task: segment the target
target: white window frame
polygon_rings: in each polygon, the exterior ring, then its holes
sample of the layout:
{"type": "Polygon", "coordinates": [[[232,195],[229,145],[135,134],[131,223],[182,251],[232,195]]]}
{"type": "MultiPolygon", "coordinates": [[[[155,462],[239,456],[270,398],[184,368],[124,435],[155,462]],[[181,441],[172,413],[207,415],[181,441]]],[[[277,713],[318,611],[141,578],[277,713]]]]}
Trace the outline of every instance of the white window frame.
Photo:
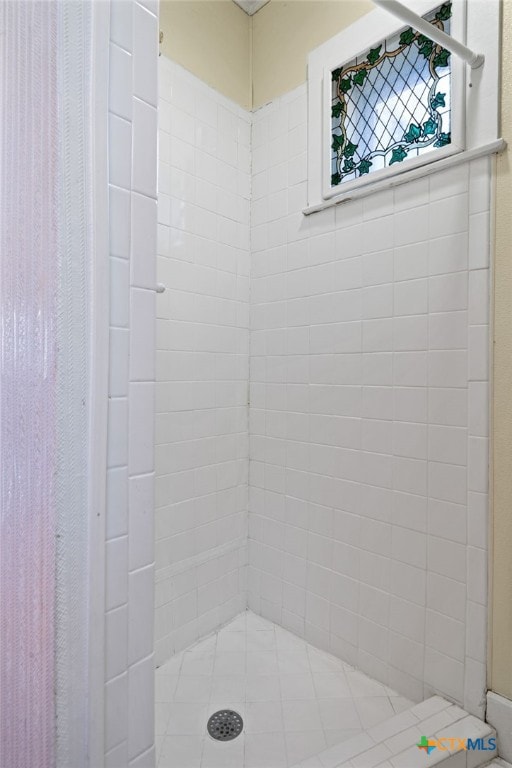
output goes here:
{"type": "MultiPolygon", "coordinates": [[[[308,61],[308,208],[314,208],[339,202],[354,194],[365,194],[390,185],[395,177],[405,181],[409,173],[425,168],[425,173],[434,171],[438,162],[445,161],[441,167],[446,167],[447,159],[458,155],[496,141],[498,134],[498,100],[500,41],[500,17],[499,0],[453,0],[450,35],[486,56],[484,65],[473,71],[453,53],[450,58],[452,75],[451,94],[451,122],[452,144],[352,180],[331,188],[331,71],[348,62],[408,27],[383,9],[377,8],[310,53],[308,61]]],[[[441,0],[404,0],[409,8],[422,16],[441,5],[441,0]]]]}

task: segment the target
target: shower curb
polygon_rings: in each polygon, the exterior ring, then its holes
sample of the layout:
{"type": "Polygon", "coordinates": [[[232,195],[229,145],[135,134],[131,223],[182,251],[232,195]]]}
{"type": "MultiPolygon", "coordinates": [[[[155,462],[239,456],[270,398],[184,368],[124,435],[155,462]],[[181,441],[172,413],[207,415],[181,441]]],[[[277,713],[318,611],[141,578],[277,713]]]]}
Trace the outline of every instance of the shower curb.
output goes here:
{"type": "Polygon", "coordinates": [[[297,763],[293,768],[426,768],[443,764],[443,768],[479,768],[489,763],[497,754],[496,748],[489,744],[489,739],[496,739],[496,731],[492,726],[439,696],[433,696],[348,740],[335,745],[310,758],[297,763]],[[426,741],[451,738],[476,741],[486,749],[462,750],[453,743],[453,749],[434,748],[429,754],[425,748],[417,748],[424,736],[426,741]]]}

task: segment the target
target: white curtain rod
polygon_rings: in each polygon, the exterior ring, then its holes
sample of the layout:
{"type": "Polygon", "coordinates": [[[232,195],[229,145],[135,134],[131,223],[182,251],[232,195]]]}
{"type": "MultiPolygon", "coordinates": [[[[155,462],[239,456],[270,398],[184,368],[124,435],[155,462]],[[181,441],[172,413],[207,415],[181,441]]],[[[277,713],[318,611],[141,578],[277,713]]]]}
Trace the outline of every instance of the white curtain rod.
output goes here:
{"type": "Polygon", "coordinates": [[[396,0],[373,0],[374,4],[399,18],[400,20],[409,25],[463,60],[473,69],[481,67],[484,62],[484,55],[476,53],[463,44],[421,17],[417,14],[396,0]]]}

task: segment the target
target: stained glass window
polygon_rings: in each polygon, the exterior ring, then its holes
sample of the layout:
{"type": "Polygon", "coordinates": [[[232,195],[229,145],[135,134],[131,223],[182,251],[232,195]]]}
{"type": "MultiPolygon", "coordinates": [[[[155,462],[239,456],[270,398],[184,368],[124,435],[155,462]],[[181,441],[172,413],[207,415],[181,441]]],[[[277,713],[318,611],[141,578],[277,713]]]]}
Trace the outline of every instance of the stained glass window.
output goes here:
{"type": "MultiPolygon", "coordinates": [[[[331,125],[332,129],[331,186],[335,187],[341,184],[446,146],[451,143],[451,115],[450,111],[451,71],[450,53],[411,27],[387,39],[331,73],[332,81],[331,125]]],[[[448,1],[424,17],[441,30],[450,33],[451,5],[448,1]]]]}

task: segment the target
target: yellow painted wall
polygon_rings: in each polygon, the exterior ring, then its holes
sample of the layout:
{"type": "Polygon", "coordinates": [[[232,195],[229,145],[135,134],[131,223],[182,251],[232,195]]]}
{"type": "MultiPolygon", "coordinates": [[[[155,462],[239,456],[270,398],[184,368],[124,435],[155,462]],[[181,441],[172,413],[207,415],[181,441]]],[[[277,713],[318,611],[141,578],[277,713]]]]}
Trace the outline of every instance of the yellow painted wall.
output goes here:
{"type": "Polygon", "coordinates": [[[160,0],[160,29],[164,35],[161,52],[210,85],[245,108],[257,107],[305,82],[308,53],[374,7],[370,0],[273,0],[252,17],[248,16],[230,0],[160,0]]]}
{"type": "MultiPolygon", "coordinates": [[[[492,601],[490,687],[498,693],[512,699],[512,188],[511,151],[509,149],[497,159],[495,254],[494,331],[493,456],[493,532],[492,537],[493,557],[491,570],[492,584],[492,601]]],[[[503,2],[502,63],[501,134],[507,141],[512,144],[512,0],[503,2]]]]}
{"type": "Polygon", "coordinates": [[[256,108],[305,82],[307,75],[307,56],[310,51],[336,34],[363,15],[374,8],[370,0],[272,0],[253,17],[253,106],[256,108]]]}
{"type": "Polygon", "coordinates": [[[251,87],[251,20],[239,7],[229,0],[160,0],[160,31],[164,34],[161,53],[191,72],[203,81],[245,108],[250,109],[252,104],[251,87]]]}

